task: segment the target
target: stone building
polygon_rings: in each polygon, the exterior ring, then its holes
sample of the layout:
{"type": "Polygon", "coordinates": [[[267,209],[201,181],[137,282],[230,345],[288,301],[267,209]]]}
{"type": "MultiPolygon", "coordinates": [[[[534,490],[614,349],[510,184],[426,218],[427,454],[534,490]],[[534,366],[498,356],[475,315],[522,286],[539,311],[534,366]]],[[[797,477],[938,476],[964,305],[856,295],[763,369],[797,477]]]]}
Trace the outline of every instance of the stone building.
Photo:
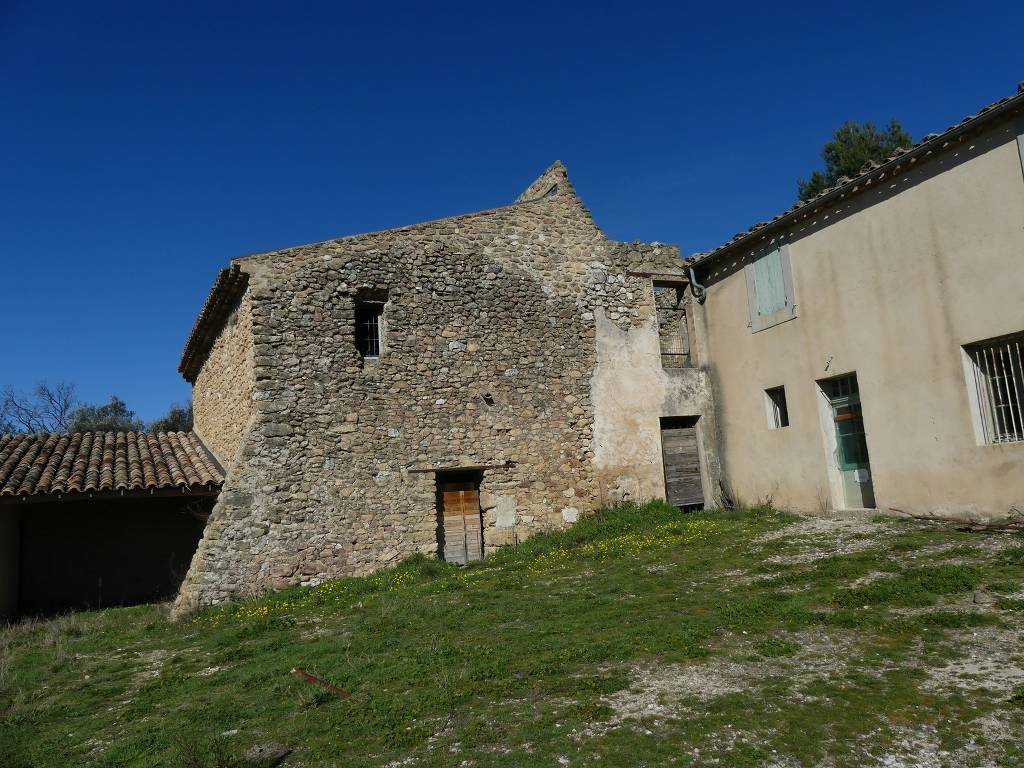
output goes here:
{"type": "Polygon", "coordinates": [[[226,470],[224,484],[177,600],[178,612],[258,591],[371,572],[419,552],[462,562],[541,531],[571,524],[578,516],[617,501],[665,497],[683,506],[716,502],[719,482],[714,420],[708,376],[691,356],[688,278],[675,246],[609,241],[576,195],[563,166],[556,162],[511,205],[432,222],[238,258],[220,273],[186,345],[179,369],[193,387],[196,432],[226,470]]]}
{"type": "Polygon", "coordinates": [[[681,261],[676,246],[611,242],[597,226],[557,162],[510,205],[446,219],[238,258],[220,272],[188,340],[178,369],[193,386],[195,434],[150,437],[124,434],[0,438],[0,614],[109,602],[111,584],[122,602],[165,593],[202,530],[176,601],[177,614],[249,593],[368,573],[419,552],[463,563],[617,501],[664,498],[680,507],[770,501],[781,507],[820,513],[872,510],[997,517],[1024,511],[1024,226],[1024,95],[1023,90],[749,230],[710,252],[681,261]],[[32,533],[59,524],[70,549],[87,514],[89,532],[106,544],[102,529],[125,533],[141,564],[119,569],[103,547],[79,563],[81,588],[58,599],[34,561],[49,539],[32,533]]]}

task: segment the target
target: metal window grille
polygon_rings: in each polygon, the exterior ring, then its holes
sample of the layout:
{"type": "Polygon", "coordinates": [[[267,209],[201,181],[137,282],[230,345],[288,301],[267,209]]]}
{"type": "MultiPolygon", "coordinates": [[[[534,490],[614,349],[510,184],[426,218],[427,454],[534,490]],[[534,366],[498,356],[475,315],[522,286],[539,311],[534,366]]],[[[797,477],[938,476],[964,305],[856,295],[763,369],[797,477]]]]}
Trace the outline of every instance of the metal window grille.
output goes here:
{"type": "Polygon", "coordinates": [[[381,348],[381,321],[384,305],[381,303],[357,303],[355,315],[355,343],[362,358],[376,358],[380,356],[381,348]]]}
{"type": "Polygon", "coordinates": [[[789,421],[788,410],[784,386],[766,389],[765,394],[767,398],[768,407],[769,427],[775,429],[789,427],[789,421]]]}
{"type": "Polygon", "coordinates": [[[689,366],[690,352],[686,311],[683,301],[683,285],[654,281],[653,288],[658,324],[662,366],[666,368],[680,368],[689,366]]]}
{"type": "Polygon", "coordinates": [[[1011,336],[979,343],[964,347],[972,363],[976,391],[985,443],[1002,443],[1024,441],[1024,370],[1024,356],[1021,351],[1024,346],[1024,332],[1011,336]]]}

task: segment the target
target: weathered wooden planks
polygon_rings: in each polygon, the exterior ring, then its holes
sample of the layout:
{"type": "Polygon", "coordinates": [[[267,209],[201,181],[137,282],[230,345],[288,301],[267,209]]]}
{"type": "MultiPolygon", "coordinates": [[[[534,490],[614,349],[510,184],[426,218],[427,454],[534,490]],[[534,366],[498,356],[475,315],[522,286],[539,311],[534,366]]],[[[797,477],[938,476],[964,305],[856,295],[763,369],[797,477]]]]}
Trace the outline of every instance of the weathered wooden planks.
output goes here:
{"type": "Polygon", "coordinates": [[[681,507],[704,504],[704,494],[700,472],[699,457],[695,427],[667,426],[661,430],[666,489],[666,499],[672,504],[681,507]]]}
{"type": "Polygon", "coordinates": [[[482,559],[483,554],[482,525],[478,490],[465,488],[465,484],[453,484],[442,489],[440,494],[441,498],[444,536],[444,559],[449,562],[463,564],[470,561],[482,559]]]}

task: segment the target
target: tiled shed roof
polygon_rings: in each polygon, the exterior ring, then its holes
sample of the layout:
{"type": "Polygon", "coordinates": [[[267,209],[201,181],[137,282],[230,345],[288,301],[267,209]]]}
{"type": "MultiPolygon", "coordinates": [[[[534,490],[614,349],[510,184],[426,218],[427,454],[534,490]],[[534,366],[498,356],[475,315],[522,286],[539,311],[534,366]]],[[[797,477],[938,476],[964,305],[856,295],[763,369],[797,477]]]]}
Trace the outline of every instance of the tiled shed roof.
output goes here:
{"type": "Polygon", "coordinates": [[[24,434],[0,435],[0,498],[98,492],[149,492],[154,490],[179,489],[186,491],[207,490],[224,482],[223,473],[194,432],[174,432],[150,434],[131,432],[86,432],[69,434],[24,434]]]}
{"type": "Polygon", "coordinates": [[[797,201],[789,209],[767,221],[759,222],[748,229],[735,235],[727,242],[711,251],[693,256],[694,264],[700,264],[714,259],[739,244],[751,239],[756,235],[780,229],[817,212],[838,200],[842,200],[860,192],[875,188],[873,185],[902,171],[933,155],[953,147],[969,132],[992,120],[1024,107],[1024,83],[1021,83],[1016,94],[1006,97],[984,107],[941,132],[928,134],[921,141],[906,149],[899,149],[882,162],[873,162],[866,165],[855,178],[841,177],[836,185],[826,189],[807,201],[797,201]]]}

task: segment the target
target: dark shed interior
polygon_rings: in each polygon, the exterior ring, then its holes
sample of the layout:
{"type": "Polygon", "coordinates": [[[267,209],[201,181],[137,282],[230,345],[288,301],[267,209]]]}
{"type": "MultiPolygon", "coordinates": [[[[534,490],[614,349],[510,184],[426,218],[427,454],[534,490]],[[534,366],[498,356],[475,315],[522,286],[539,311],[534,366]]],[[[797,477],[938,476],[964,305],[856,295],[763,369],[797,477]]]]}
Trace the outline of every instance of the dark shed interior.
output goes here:
{"type": "Polygon", "coordinates": [[[91,609],[156,601],[171,598],[180,586],[200,539],[215,497],[171,497],[68,500],[0,506],[0,515],[17,517],[6,526],[18,541],[17,570],[7,588],[15,587],[8,600],[14,616],[52,615],[70,610],[91,609]]]}
{"type": "Polygon", "coordinates": [[[201,537],[213,499],[187,499],[168,497],[53,502],[27,505],[20,522],[19,615],[47,615],[74,609],[91,609],[155,601],[172,597],[180,586],[201,537]]]}

